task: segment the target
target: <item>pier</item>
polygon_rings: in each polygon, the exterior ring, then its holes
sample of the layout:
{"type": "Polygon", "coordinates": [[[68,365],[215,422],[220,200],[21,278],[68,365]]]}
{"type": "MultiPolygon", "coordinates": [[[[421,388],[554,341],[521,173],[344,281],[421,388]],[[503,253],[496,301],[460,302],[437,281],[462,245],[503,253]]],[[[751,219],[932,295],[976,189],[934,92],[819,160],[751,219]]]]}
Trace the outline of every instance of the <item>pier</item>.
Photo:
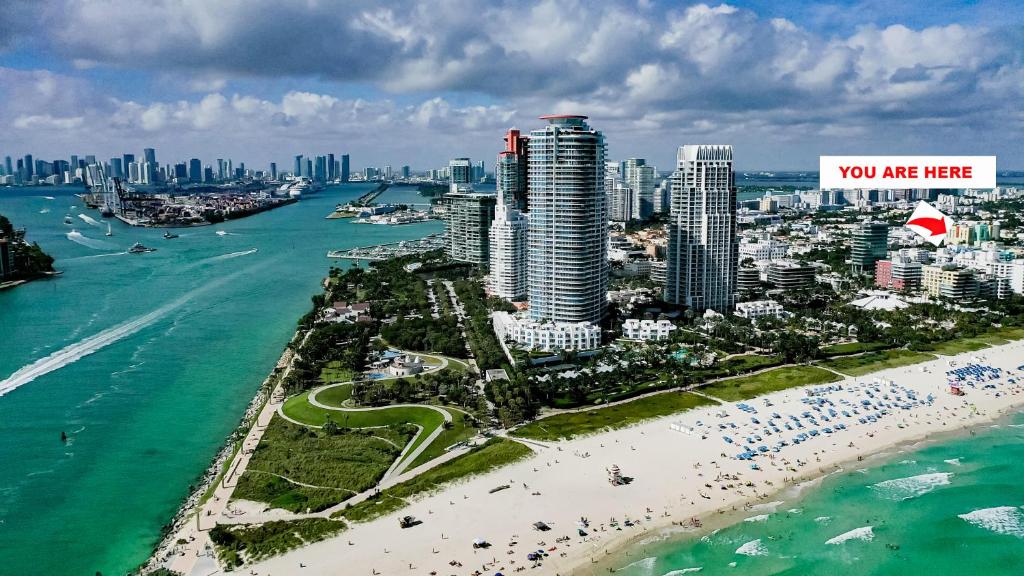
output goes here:
{"type": "Polygon", "coordinates": [[[377,198],[381,194],[389,188],[389,184],[387,182],[383,182],[374,189],[359,197],[354,204],[361,206],[366,206],[377,198]]]}
{"type": "Polygon", "coordinates": [[[443,232],[429,235],[421,239],[359,247],[346,250],[334,250],[327,253],[327,258],[340,259],[374,261],[385,260],[390,258],[423,253],[438,249],[444,248],[447,240],[447,232],[443,232]]]}

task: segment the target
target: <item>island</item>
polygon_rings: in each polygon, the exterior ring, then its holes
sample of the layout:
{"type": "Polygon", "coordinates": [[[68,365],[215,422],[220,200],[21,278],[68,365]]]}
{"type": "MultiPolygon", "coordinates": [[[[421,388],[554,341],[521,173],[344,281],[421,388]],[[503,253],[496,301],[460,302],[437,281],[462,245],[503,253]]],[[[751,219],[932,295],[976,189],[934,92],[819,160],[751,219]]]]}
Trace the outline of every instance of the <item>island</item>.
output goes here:
{"type": "Polygon", "coordinates": [[[15,229],[13,225],[8,218],[0,213],[0,289],[7,289],[35,279],[50,277],[60,273],[53,269],[54,259],[43,251],[36,242],[30,243],[25,239],[26,229],[15,229]]]}

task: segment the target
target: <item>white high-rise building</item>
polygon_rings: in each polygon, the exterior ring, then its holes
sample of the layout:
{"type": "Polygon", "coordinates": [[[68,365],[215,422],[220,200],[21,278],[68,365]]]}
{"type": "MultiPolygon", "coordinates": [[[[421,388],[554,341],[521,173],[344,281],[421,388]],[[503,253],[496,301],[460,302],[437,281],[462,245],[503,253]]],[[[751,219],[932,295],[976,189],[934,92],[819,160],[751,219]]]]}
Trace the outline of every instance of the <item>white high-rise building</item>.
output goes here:
{"type": "Polygon", "coordinates": [[[655,214],[665,214],[670,212],[671,202],[671,181],[668,179],[662,179],[655,190],[654,195],[654,200],[653,209],[655,214]]]}
{"type": "Polygon", "coordinates": [[[513,151],[507,150],[499,154],[496,167],[497,201],[494,220],[489,231],[490,249],[490,267],[489,286],[494,295],[513,301],[522,301],[527,295],[527,216],[515,208],[517,191],[526,184],[521,177],[519,159],[513,151]]]}
{"type": "Polygon", "coordinates": [[[669,231],[668,262],[665,296],[666,301],[686,305],[697,311],[708,309],[724,312],[732,308],[736,301],[736,282],[738,245],[736,241],[736,192],[733,168],[733,147],[726,145],[684,145],[679,148],[677,155],[677,169],[672,176],[672,203],[669,231]]]}
{"type": "Polygon", "coordinates": [[[648,166],[644,159],[633,158],[625,160],[623,178],[625,182],[632,190],[632,219],[645,220],[650,218],[654,212],[654,199],[656,184],[656,173],[653,166],[648,166]]]}
{"type": "Polygon", "coordinates": [[[472,166],[469,158],[456,158],[450,160],[448,168],[450,187],[453,192],[458,190],[460,184],[467,185],[471,183],[472,179],[472,166]]]}
{"type": "Polygon", "coordinates": [[[606,312],[609,265],[607,259],[607,211],[605,189],[605,142],[602,133],[588,126],[586,116],[570,115],[541,116],[549,125],[531,132],[528,143],[528,202],[530,209],[528,232],[528,272],[529,316],[535,320],[561,322],[599,322],[606,312]]]}

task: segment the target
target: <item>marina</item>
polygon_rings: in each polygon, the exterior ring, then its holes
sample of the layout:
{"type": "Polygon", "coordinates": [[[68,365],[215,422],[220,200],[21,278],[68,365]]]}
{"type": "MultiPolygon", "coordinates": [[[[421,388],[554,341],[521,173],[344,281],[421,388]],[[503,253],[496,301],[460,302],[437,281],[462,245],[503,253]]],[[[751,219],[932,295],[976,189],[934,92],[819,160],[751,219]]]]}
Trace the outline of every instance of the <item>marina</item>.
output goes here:
{"type": "Polygon", "coordinates": [[[382,244],[359,247],[345,250],[332,250],[327,253],[327,258],[339,259],[375,261],[415,254],[423,253],[443,248],[447,240],[447,234],[443,232],[429,235],[419,240],[411,240],[382,244]]]}

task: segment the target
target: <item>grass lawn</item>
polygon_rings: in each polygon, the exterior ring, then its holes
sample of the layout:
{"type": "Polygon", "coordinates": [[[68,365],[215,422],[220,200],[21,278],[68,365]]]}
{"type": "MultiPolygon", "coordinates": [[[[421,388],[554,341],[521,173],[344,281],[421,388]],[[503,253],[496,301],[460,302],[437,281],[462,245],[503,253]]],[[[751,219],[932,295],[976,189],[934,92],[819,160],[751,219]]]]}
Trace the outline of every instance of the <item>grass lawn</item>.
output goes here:
{"type": "Polygon", "coordinates": [[[515,430],[513,434],[520,437],[541,440],[556,440],[599,431],[608,428],[620,428],[644,420],[687,410],[712,403],[709,399],[686,392],[668,392],[641,398],[620,404],[577,412],[560,414],[540,419],[515,430]]]}
{"type": "Polygon", "coordinates": [[[355,375],[353,371],[347,368],[343,368],[340,361],[331,361],[321,371],[320,376],[320,380],[325,383],[346,382],[352,380],[355,375]]]}
{"type": "Polygon", "coordinates": [[[468,453],[448,461],[409,480],[382,491],[380,495],[346,508],[334,515],[343,517],[352,521],[368,521],[406,506],[408,498],[434,490],[446,483],[491,470],[520,460],[533,453],[530,449],[515,441],[499,438],[493,438],[481,446],[468,453]]]}
{"type": "Polygon", "coordinates": [[[725,369],[730,372],[748,372],[767,367],[783,363],[781,358],[774,356],[767,356],[750,354],[733,357],[719,363],[717,367],[725,369]]]}
{"type": "Polygon", "coordinates": [[[352,384],[345,384],[336,386],[323,390],[317,394],[317,400],[321,403],[330,406],[336,406],[341,407],[345,401],[351,398],[352,388],[352,384]]]}
{"type": "Polygon", "coordinates": [[[820,350],[824,356],[832,356],[853,354],[883,350],[893,346],[883,342],[869,342],[865,343],[859,342],[851,342],[849,343],[837,344],[824,347],[820,350]]]}
{"type": "Polygon", "coordinates": [[[993,339],[1002,340],[1003,343],[1007,342],[996,337],[986,336],[981,337],[952,340],[935,344],[929,347],[927,351],[937,354],[950,356],[965,352],[970,352],[989,347],[990,343],[986,342],[985,339],[993,339]]]}
{"type": "Polygon", "coordinates": [[[859,376],[885,369],[910,365],[936,359],[932,354],[900,349],[875,352],[871,352],[856,356],[840,357],[819,361],[819,365],[853,376],[859,376]]]}
{"type": "Polygon", "coordinates": [[[258,525],[240,525],[236,526],[218,525],[211,530],[210,537],[217,549],[218,556],[227,567],[239,567],[245,562],[255,562],[303,546],[326,539],[344,530],[348,526],[341,521],[318,518],[311,518],[292,521],[273,521],[258,525]]]}
{"type": "Polygon", "coordinates": [[[820,384],[838,381],[840,377],[823,369],[812,366],[793,366],[770,370],[754,375],[739,377],[712,383],[699,389],[702,392],[727,401],[735,401],[747,399],[760,395],[789,388],[812,384],[820,384]]]}
{"type": "MultiPolygon", "coordinates": [[[[423,433],[416,438],[409,450],[409,455],[425,441],[434,430],[444,424],[444,416],[435,410],[423,407],[385,407],[369,410],[328,410],[311,405],[308,400],[308,391],[287,400],[283,408],[286,415],[300,422],[315,426],[323,426],[329,416],[340,428],[371,428],[383,426],[392,426],[410,423],[423,427],[423,433]]],[[[317,400],[326,405],[340,405],[340,399],[345,393],[337,390],[344,387],[337,387],[317,395],[317,400]]],[[[448,445],[440,443],[446,434],[451,438],[456,438],[463,433],[464,427],[453,413],[453,427],[440,435],[435,441],[439,450],[448,445]]],[[[438,454],[433,443],[424,453],[438,454]]]]}
{"type": "Polygon", "coordinates": [[[444,430],[427,449],[426,449],[408,466],[407,471],[444,454],[448,447],[468,439],[476,435],[478,430],[471,425],[472,418],[461,411],[449,408],[448,410],[452,415],[453,420],[452,427],[444,430]]]}
{"type": "Polygon", "coordinates": [[[275,418],[271,422],[233,494],[234,498],[265,502],[271,506],[297,512],[309,510],[319,511],[345,500],[354,494],[373,487],[397,457],[414,432],[412,426],[398,426],[361,431],[342,431],[333,435],[295,425],[280,418],[275,418]]]}

